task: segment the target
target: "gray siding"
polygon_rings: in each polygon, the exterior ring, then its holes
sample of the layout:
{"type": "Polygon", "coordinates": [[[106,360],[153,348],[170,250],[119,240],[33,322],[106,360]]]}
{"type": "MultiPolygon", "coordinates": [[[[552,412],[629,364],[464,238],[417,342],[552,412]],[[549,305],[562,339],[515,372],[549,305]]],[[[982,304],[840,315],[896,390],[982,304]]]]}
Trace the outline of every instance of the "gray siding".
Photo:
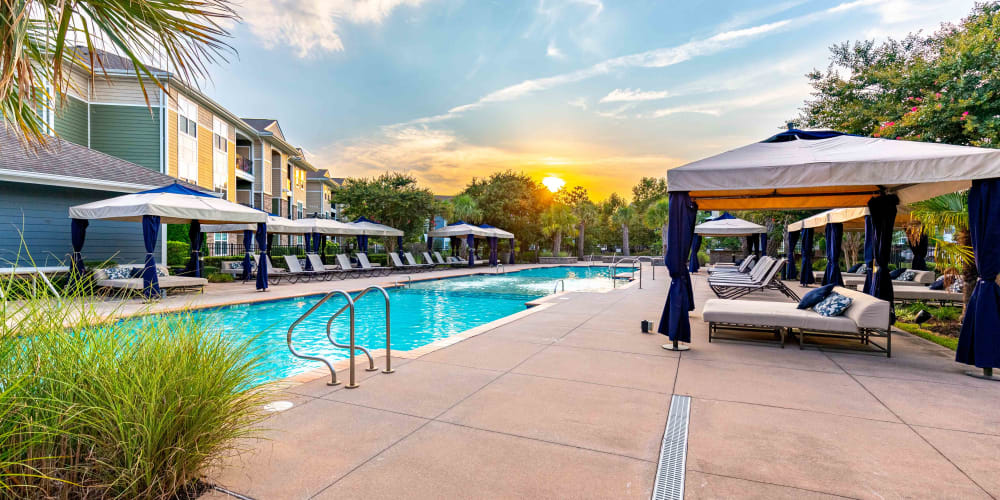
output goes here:
{"type": "Polygon", "coordinates": [[[87,103],[69,95],[62,106],[57,105],[54,123],[55,132],[62,138],[77,144],[88,147],[88,107],[87,103]]]}
{"type": "Polygon", "coordinates": [[[91,148],[160,172],[160,139],[159,108],[151,110],[144,106],[131,106],[91,104],[91,148]]]}
{"type": "MultiPolygon", "coordinates": [[[[18,257],[20,265],[28,265],[29,261],[21,247],[21,230],[31,258],[36,265],[58,265],[71,252],[69,207],[116,196],[119,193],[6,182],[0,182],[0,267],[7,267],[18,257]]],[[[112,259],[119,263],[142,262],[145,254],[143,246],[141,223],[96,220],[90,222],[83,250],[84,260],[91,261],[112,259]]],[[[160,247],[164,237],[161,233],[155,256],[158,262],[161,256],[160,247]]]]}

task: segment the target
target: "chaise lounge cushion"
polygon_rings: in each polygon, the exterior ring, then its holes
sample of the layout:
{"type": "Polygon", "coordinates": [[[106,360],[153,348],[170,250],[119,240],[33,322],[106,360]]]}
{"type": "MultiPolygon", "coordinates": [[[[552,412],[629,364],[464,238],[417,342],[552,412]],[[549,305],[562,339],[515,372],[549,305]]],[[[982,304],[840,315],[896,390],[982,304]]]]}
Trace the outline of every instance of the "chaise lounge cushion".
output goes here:
{"type": "Polygon", "coordinates": [[[851,299],[852,303],[842,316],[825,317],[811,310],[798,309],[796,303],[716,299],[708,300],[703,307],[702,318],[708,322],[763,326],[844,332],[857,332],[858,328],[879,329],[885,330],[888,326],[890,306],[887,302],[857,291],[835,286],[832,291],[851,299]]]}

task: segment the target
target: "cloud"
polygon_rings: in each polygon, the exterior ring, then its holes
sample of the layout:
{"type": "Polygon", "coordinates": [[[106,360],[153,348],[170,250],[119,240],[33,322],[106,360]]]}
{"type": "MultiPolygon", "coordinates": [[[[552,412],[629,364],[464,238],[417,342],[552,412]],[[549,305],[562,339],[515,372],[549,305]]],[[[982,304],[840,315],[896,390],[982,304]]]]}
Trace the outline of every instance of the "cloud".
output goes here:
{"type": "Polygon", "coordinates": [[[565,59],[565,54],[555,45],[554,41],[550,41],[549,45],[547,47],[546,53],[548,57],[559,59],[565,59]]]}
{"type": "Polygon", "coordinates": [[[343,51],[345,47],[340,34],[343,23],[375,25],[380,24],[397,8],[402,6],[417,7],[426,0],[252,0],[241,6],[240,13],[251,32],[268,48],[286,45],[297,51],[298,57],[303,58],[316,51],[332,52],[343,51]]]}
{"type": "Polygon", "coordinates": [[[640,89],[615,89],[599,101],[603,103],[610,102],[620,102],[643,101],[658,100],[666,98],[670,95],[668,91],[643,91],[640,89]]]}
{"type": "Polygon", "coordinates": [[[524,172],[540,180],[544,175],[558,175],[572,185],[587,185],[595,196],[602,197],[615,190],[625,191],[641,177],[653,171],[663,171],[682,162],[678,159],[656,154],[628,155],[595,149],[591,144],[532,144],[513,149],[472,144],[450,131],[414,126],[387,130],[375,136],[331,145],[317,151],[315,164],[320,168],[335,168],[339,176],[371,176],[386,171],[408,172],[439,194],[451,194],[460,191],[473,176],[484,177],[494,172],[509,169],[524,172]],[[615,175],[609,179],[609,169],[614,169],[615,175]],[[553,150],[565,150],[553,157],[553,150]]]}
{"type": "Polygon", "coordinates": [[[802,102],[803,97],[807,96],[810,88],[807,83],[803,82],[776,88],[768,89],[760,93],[733,98],[713,101],[697,104],[692,104],[658,109],[635,117],[640,118],[661,118],[680,113],[694,113],[715,116],[720,116],[728,112],[736,110],[755,107],[778,100],[785,99],[798,103],[802,102]]]}
{"type": "Polygon", "coordinates": [[[580,97],[567,102],[569,105],[583,110],[587,110],[588,106],[586,97],[580,97]]]}

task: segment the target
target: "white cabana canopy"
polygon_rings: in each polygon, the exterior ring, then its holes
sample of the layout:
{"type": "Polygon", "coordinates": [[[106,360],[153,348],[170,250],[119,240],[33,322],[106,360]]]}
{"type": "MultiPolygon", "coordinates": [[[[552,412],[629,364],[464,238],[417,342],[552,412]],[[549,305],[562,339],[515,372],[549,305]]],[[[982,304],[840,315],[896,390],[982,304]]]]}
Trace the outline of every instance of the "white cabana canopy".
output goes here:
{"type": "MultiPolygon", "coordinates": [[[[474,225],[460,222],[433,230],[428,233],[428,237],[443,238],[466,236],[471,234],[475,237],[483,238],[495,236],[491,229],[482,228],[474,225]]],[[[511,238],[514,238],[511,233],[511,238]]]]}
{"type": "Polygon", "coordinates": [[[96,219],[141,222],[143,216],[159,216],[162,224],[183,224],[195,220],[205,223],[255,223],[266,222],[267,214],[259,210],[218,198],[217,197],[176,184],[160,188],[138,193],[124,195],[108,199],[75,206],[69,209],[69,217],[73,219],[95,220],[96,219]]]}
{"type": "MultiPolygon", "coordinates": [[[[301,234],[308,232],[308,228],[299,221],[295,221],[282,217],[271,215],[267,215],[266,228],[268,234],[301,234]]],[[[203,233],[241,233],[247,229],[255,233],[257,228],[256,224],[212,224],[200,226],[203,233]]]]}
{"type": "Polygon", "coordinates": [[[694,233],[702,236],[719,237],[725,237],[742,236],[765,233],[767,231],[765,227],[739,218],[728,218],[718,220],[708,221],[695,226],[694,233]]]}
{"type": "MultiPolygon", "coordinates": [[[[871,214],[867,207],[852,207],[829,210],[794,223],[788,225],[787,230],[791,232],[798,231],[804,228],[819,228],[831,223],[843,223],[845,230],[864,230],[864,217],[871,214]]],[[[898,206],[895,227],[902,227],[911,221],[910,210],[904,206],[898,206]]]]}
{"type": "Polygon", "coordinates": [[[489,237],[495,237],[499,239],[514,239],[514,235],[507,231],[494,227],[484,227],[480,226],[481,228],[489,232],[489,237]]]}
{"type": "Polygon", "coordinates": [[[789,130],[762,141],[668,170],[667,177],[669,191],[686,191],[702,210],[743,209],[792,209],[864,207],[871,197],[883,192],[898,195],[901,205],[968,188],[972,180],[1000,177],[1000,150],[962,146],[860,137],[825,131],[789,130]]]}
{"type": "Polygon", "coordinates": [[[306,232],[328,235],[337,235],[346,236],[366,234],[363,228],[358,227],[354,224],[337,221],[332,219],[312,218],[307,218],[294,221],[304,227],[306,232]]]}
{"type": "Polygon", "coordinates": [[[357,235],[374,236],[394,236],[399,237],[404,235],[403,231],[365,219],[362,219],[348,224],[360,232],[352,233],[357,235]]]}

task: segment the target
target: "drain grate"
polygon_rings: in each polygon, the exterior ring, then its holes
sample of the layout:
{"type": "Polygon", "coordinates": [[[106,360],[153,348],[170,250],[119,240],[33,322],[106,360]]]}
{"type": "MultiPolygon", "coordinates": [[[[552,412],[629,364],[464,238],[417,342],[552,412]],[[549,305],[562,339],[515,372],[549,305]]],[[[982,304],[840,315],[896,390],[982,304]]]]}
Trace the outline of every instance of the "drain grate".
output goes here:
{"type": "Polygon", "coordinates": [[[652,497],[653,500],[679,500],[684,498],[684,489],[689,418],[690,414],[690,396],[673,395],[672,398],[666,428],[663,438],[652,497]]]}

